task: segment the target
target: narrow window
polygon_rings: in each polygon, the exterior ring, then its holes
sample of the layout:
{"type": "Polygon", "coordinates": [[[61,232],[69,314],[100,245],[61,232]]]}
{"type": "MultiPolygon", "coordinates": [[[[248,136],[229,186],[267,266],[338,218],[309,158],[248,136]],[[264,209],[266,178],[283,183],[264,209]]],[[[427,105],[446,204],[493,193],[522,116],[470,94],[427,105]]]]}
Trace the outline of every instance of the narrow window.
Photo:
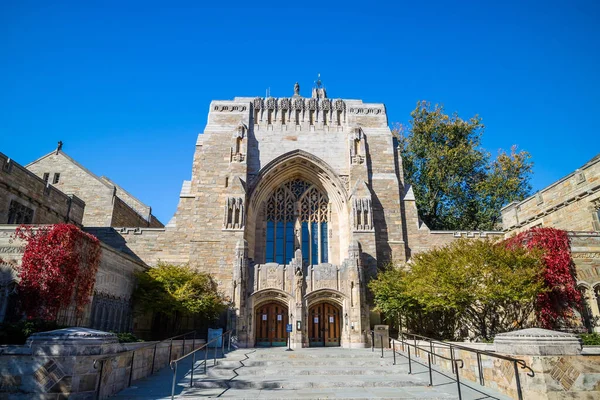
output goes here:
{"type": "Polygon", "coordinates": [[[296,125],[300,125],[300,110],[296,110],[296,125]]]}
{"type": "Polygon", "coordinates": [[[53,179],[53,184],[55,184],[59,183],[60,175],[60,173],[55,173],[53,179]]]}
{"type": "Polygon", "coordinates": [[[328,113],[325,109],[323,112],[323,124],[326,125],[328,124],[327,115],[328,113]]]}
{"type": "Polygon", "coordinates": [[[275,245],[275,262],[279,264],[284,264],[284,222],[278,221],[276,225],[275,240],[276,244],[275,245]]]}
{"type": "Polygon", "coordinates": [[[342,111],[337,111],[337,125],[340,126],[341,124],[341,115],[342,111]]]}
{"type": "Polygon", "coordinates": [[[319,225],[316,221],[311,224],[311,265],[315,265],[319,264],[319,225]]]}
{"type": "Polygon", "coordinates": [[[273,110],[269,109],[271,110],[268,110],[268,124],[272,124],[272,118],[273,110]]]}
{"type": "Polygon", "coordinates": [[[266,246],[266,255],[265,260],[267,263],[270,262],[274,262],[274,223],[273,221],[269,221],[267,222],[267,226],[266,239],[267,237],[266,246]]]}
{"type": "Polygon", "coordinates": [[[294,224],[293,222],[286,222],[285,243],[285,263],[288,264],[293,259],[294,255],[294,243],[295,239],[294,224]]]}
{"type": "Polygon", "coordinates": [[[18,202],[11,200],[9,208],[8,219],[7,224],[32,224],[33,219],[34,210],[18,202]]]}
{"type": "Polygon", "coordinates": [[[225,187],[228,187],[228,177],[225,177],[225,187]]]}
{"type": "Polygon", "coordinates": [[[328,261],[328,231],[327,222],[323,222],[321,225],[321,238],[322,258],[322,262],[327,263],[328,261]]]}
{"type": "Polygon", "coordinates": [[[314,110],[310,110],[309,113],[309,121],[310,125],[314,125],[314,115],[315,111],[314,110]]]}
{"type": "Polygon", "coordinates": [[[310,237],[309,233],[308,222],[302,222],[302,256],[304,261],[308,262],[309,260],[309,249],[310,237]]]}
{"type": "Polygon", "coordinates": [[[48,183],[49,179],[49,173],[44,173],[43,175],[43,179],[45,183],[48,183]]]}
{"type": "Polygon", "coordinates": [[[282,118],[282,124],[286,125],[286,110],[282,110],[281,112],[282,118]]]}

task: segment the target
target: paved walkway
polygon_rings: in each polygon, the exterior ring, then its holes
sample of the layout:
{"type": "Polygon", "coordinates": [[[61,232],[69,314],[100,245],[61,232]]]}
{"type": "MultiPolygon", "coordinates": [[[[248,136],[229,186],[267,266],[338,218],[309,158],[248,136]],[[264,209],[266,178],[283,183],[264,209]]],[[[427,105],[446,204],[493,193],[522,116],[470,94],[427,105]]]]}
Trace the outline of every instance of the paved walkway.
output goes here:
{"type": "MultiPolygon", "coordinates": [[[[428,387],[429,377],[426,363],[412,361],[413,374],[408,374],[408,360],[397,355],[397,365],[392,365],[392,351],[386,351],[383,360],[380,353],[365,349],[317,348],[301,349],[286,353],[284,348],[266,349],[238,349],[217,360],[216,366],[209,358],[207,374],[204,374],[204,354],[199,351],[195,368],[193,384],[190,388],[191,359],[179,365],[175,388],[175,399],[218,398],[272,399],[458,399],[457,385],[449,372],[435,369],[433,373],[433,386],[428,387]]],[[[116,399],[170,399],[173,373],[168,367],[149,378],[134,382],[133,386],[118,393],[116,399]]],[[[462,400],[488,399],[509,400],[507,397],[468,381],[461,381],[462,400]]]]}

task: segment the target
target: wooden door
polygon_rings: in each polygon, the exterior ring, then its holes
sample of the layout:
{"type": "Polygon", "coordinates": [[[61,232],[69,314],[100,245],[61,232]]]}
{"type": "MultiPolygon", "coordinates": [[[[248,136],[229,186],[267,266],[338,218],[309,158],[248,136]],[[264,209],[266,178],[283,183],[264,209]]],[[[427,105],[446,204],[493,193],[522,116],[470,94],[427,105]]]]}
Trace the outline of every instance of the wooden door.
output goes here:
{"type": "Polygon", "coordinates": [[[256,308],[255,319],[256,330],[255,341],[255,345],[258,347],[287,346],[287,337],[286,326],[288,322],[288,308],[280,303],[273,302],[264,304],[256,308]]]}
{"type": "Polygon", "coordinates": [[[308,328],[309,334],[309,344],[311,347],[340,346],[340,341],[341,328],[340,325],[340,309],[336,306],[330,303],[324,302],[312,306],[309,310],[309,324],[308,328]]]}

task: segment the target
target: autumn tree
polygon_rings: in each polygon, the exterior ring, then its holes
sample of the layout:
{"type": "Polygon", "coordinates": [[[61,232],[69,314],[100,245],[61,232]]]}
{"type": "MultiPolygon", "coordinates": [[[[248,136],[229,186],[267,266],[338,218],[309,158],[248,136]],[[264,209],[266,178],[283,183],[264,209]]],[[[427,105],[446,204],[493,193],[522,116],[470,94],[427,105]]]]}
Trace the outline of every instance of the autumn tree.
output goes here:
{"type": "Polygon", "coordinates": [[[461,119],[456,113],[450,116],[445,113],[443,106],[435,105],[421,101],[411,114],[412,119],[408,125],[399,125],[394,131],[397,136],[403,161],[405,179],[413,188],[421,218],[431,229],[465,229],[492,230],[498,228],[501,214],[500,209],[505,205],[516,200],[522,200],[530,194],[531,188],[529,181],[532,170],[529,153],[517,150],[516,146],[512,147],[510,153],[500,150],[498,155],[494,160],[481,146],[481,139],[485,128],[480,117],[476,115],[468,120],[461,119]]]}

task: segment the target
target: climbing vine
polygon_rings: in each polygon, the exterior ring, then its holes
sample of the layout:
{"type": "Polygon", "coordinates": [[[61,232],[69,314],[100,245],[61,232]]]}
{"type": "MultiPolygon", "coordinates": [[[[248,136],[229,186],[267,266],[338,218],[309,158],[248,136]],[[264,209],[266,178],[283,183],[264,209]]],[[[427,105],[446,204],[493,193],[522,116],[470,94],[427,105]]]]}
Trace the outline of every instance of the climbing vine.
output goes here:
{"type": "Polygon", "coordinates": [[[533,228],[510,238],[506,242],[509,248],[522,247],[529,249],[541,249],[542,259],[545,266],[543,276],[545,289],[537,295],[536,304],[536,310],[537,318],[543,328],[554,329],[570,325],[574,319],[573,309],[580,309],[581,297],[576,285],[574,264],[571,255],[569,237],[565,231],[552,228],[533,228]]]}
{"type": "Polygon", "coordinates": [[[41,318],[47,320],[55,320],[59,310],[74,304],[78,315],[82,312],[84,307],[90,300],[100,260],[101,252],[100,243],[97,238],[82,231],[72,224],[57,224],[52,226],[34,227],[22,225],[17,228],[14,237],[26,242],[25,249],[19,271],[19,298],[21,306],[28,318],[41,318]]]}

